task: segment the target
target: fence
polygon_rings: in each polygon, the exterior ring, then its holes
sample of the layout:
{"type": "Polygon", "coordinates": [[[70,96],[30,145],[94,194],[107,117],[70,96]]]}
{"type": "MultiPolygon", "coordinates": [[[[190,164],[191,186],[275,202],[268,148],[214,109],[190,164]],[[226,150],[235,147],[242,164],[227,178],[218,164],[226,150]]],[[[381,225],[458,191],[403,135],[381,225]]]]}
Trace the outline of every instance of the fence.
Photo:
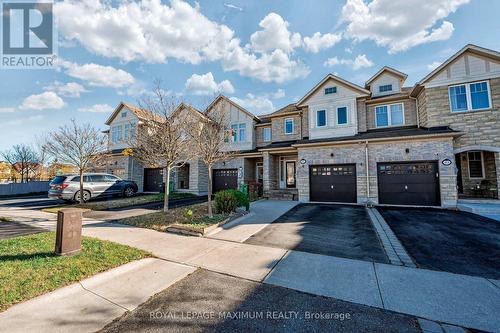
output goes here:
{"type": "Polygon", "coordinates": [[[31,181],[33,182],[21,183],[0,184],[0,197],[4,197],[18,195],[34,193],[40,193],[47,192],[49,188],[49,181],[31,181]]]}

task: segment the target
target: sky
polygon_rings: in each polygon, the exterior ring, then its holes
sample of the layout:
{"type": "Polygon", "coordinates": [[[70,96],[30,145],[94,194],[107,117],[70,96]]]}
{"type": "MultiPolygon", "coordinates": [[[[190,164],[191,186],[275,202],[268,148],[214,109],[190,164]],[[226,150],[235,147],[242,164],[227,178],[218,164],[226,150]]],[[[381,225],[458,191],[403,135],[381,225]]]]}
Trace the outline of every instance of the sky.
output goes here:
{"type": "Polygon", "coordinates": [[[234,0],[188,1],[116,1],[83,0],[77,1],[57,1],[54,7],[58,34],[58,63],[53,69],[25,70],[0,70],[0,152],[18,143],[32,144],[43,134],[74,119],[82,123],[89,122],[101,129],[106,129],[105,121],[121,101],[136,104],[150,92],[156,80],[161,80],[163,89],[174,96],[199,108],[207,105],[220,92],[257,115],[269,113],[298,100],[330,72],[361,86],[385,64],[407,74],[406,86],[411,86],[468,43],[500,51],[500,23],[498,19],[500,0],[408,0],[404,1],[384,0],[294,0],[238,1],[234,0]]]}

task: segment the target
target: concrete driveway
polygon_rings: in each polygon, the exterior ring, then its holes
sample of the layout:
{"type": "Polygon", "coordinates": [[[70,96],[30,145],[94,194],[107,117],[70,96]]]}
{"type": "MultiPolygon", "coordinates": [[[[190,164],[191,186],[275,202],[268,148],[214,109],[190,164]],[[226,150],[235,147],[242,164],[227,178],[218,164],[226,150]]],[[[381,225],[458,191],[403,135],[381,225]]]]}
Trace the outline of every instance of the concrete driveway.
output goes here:
{"type": "Polygon", "coordinates": [[[377,209],[402,243],[406,250],[420,268],[444,271],[460,274],[479,276],[494,279],[500,279],[500,222],[471,213],[438,209],[379,207],[377,209]]]}
{"type": "Polygon", "coordinates": [[[155,296],[137,309],[104,328],[101,332],[382,332],[421,332],[414,317],[325,297],[320,297],[286,288],[259,283],[203,270],[199,270],[155,296]]]}
{"type": "Polygon", "coordinates": [[[387,263],[388,259],[382,247],[368,215],[364,207],[348,205],[314,204],[300,204],[292,209],[259,232],[247,239],[245,243],[257,245],[276,247],[286,249],[340,257],[387,263]]]}

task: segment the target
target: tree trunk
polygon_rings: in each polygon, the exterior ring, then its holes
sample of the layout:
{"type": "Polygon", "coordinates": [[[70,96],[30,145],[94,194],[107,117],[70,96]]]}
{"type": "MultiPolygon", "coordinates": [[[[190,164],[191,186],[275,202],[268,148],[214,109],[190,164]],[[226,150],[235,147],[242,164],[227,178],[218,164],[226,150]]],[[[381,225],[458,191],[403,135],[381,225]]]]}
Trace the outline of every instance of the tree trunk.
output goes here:
{"type": "Polygon", "coordinates": [[[170,165],[167,165],[165,169],[166,169],[166,178],[164,198],[164,207],[163,211],[166,212],[169,210],[169,203],[170,185],[169,187],[170,179],[171,169],[170,165]]]}
{"type": "Polygon", "coordinates": [[[208,165],[208,215],[211,219],[213,217],[212,206],[212,202],[211,198],[212,194],[212,165],[208,165]]]}
{"type": "Polygon", "coordinates": [[[84,199],[83,180],[84,182],[83,175],[83,170],[81,169],[79,170],[80,178],[80,185],[79,183],[80,191],[80,198],[79,202],[80,204],[84,203],[84,199]]]}

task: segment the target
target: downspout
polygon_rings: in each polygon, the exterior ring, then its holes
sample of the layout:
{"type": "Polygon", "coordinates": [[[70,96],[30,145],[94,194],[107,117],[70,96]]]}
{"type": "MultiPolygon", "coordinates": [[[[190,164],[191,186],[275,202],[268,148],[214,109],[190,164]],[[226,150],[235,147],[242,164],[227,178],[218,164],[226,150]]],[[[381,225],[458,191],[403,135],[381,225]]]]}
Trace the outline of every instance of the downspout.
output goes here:
{"type": "Polygon", "coordinates": [[[365,141],[365,159],[366,173],[366,177],[367,195],[367,205],[370,200],[370,192],[369,173],[369,164],[368,145],[368,141],[365,141]]]}

